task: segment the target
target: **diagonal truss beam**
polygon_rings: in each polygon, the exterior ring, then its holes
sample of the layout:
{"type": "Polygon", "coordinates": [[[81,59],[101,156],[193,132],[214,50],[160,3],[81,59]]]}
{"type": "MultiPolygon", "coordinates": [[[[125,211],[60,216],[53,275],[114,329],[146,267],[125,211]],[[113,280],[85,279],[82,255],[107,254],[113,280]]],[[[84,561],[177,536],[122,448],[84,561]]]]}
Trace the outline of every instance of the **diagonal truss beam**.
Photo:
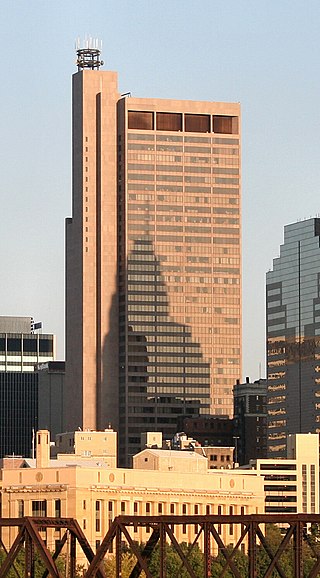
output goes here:
{"type": "Polygon", "coordinates": [[[123,533],[131,547],[131,548],[137,559],[138,563],[140,567],[139,573],[137,567],[137,575],[138,577],[143,569],[145,573],[147,578],[152,578],[152,575],[151,575],[147,565],[147,562],[150,557],[155,546],[159,538],[159,533],[155,529],[151,536],[144,549],[145,555],[144,557],[135,543],[132,539],[130,534],[126,526],[120,523],[120,528],[122,533],[123,533]]]}
{"type": "MultiPolygon", "coordinates": [[[[140,555],[140,553],[138,550],[136,556],[139,555],[137,558],[137,562],[130,574],[129,578],[138,578],[140,575],[143,568],[140,561],[140,556],[143,561],[148,561],[150,558],[155,548],[159,541],[160,537],[160,531],[157,526],[153,531],[140,555]]],[[[133,544],[134,548],[134,554],[135,552],[135,545],[130,536],[130,541],[129,545],[133,544]]]]}
{"type": "MultiPolygon", "coordinates": [[[[79,544],[89,563],[93,562],[95,555],[86,537],[79,524],[76,520],[72,520],[71,524],[70,524],[69,528],[71,535],[75,537],[79,544]]],[[[96,568],[96,578],[106,578],[105,574],[101,567],[96,568]]]]}
{"type": "Polygon", "coordinates": [[[111,524],[109,529],[92,560],[86,573],[86,578],[94,578],[99,569],[100,565],[109,549],[111,548],[113,541],[116,535],[118,524],[117,517],[111,524]]]}
{"type": "Polygon", "coordinates": [[[169,524],[165,524],[165,528],[166,532],[170,539],[177,553],[182,561],[183,567],[185,567],[187,570],[191,578],[197,578],[188,560],[188,559],[183,552],[181,547],[174,535],[173,531],[169,524]]]}
{"type": "MultiPolygon", "coordinates": [[[[57,559],[63,548],[67,540],[68,536],[68,531],[66,531],[59,543],[52,557],[54,561],[57,559]]],[[[42,578],[47,578],[49,574],[49,572],[47,568],[43,573],[42,578]]]]}
{"type": "Polygon", "coordinates": [[[242,578],[240,573],[236,566],[235,565],[232,559],[232,556],[228,554],[227,548],[221,538],[219,534],[214,525],[212,525],[211,529],[211,533],[217,544],[219,549],[224,557],[226,561],[226,565],[223,570],[223,576],[225,573],[225,571],[229,566],[232,571],[235,577],[238,578],[242,578]]]}
{"type": "Polygon", "coordinates": [[[25,531],[31,539],[33,543],[36,547],[41,558],[45,566],[49,573],[50,577],[55,578],[62,578],[54,561],[51,555],[39,533],[37,524],[30,518],[26,518],[25,525],[25,531]]]}
{"type": "Polygon", "coordinates": [[[24,526],[21,526],[17,535],[0,569],[0,578],[5,578],[8,574],[9,569],[14,566],[14,562],[24,542],[25,536],[25,530],[24,526]]]}
{"type": "MultiPolygon", "coordinates": [[[[0,546],[3,550],[5,553],[7,557],[8,555],[8,551],[2,540],[1,536],[0,539],[0,546]]],[[[18,578],[20,578],[20,574],[14,563],[12,565],[12,569],[13,569],[17,577],[18,578]]]]}
{"type": "Polygon", "coordinates": [[[279,574],[281,578],[286,578],[286,575],[279,564],[279,559],[288,544],[290,539],[293,534],[294,528],[290,525],[287,531],[276,552],[277,553],[273,553],[268,543],[259,526],[257,528],[257,534],[264,549],[268,555],[270,559],[270,563],[268,568],[265,574],[264,578],[269,578],[272,574],[273,570],[276,569],[279,574]]]}

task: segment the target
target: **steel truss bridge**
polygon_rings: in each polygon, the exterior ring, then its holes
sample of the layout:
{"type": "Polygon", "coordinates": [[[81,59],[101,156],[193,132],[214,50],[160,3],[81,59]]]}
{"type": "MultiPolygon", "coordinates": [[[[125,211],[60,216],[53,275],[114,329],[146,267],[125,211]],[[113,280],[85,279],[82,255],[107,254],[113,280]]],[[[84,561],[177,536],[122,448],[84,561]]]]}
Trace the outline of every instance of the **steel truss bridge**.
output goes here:
{"type": "Polygon", "coordinates": [[[77,552],[81,550],[87,562],[87,569],[83,571],[83,578],[106,578],[102,563],[108,552],[114,551],[117,578],[121,578],[121,566],[124,542],[127,550],[134,555],[136,561],[129,578],[139,578],[143,570],[147,578],[154,578],[148,566],[155,547],[159,548],[159,578],[179,578],[182,568],[190,578],[197,578],[189,559],[194,548],[201,542],[204,555],[203,578],[211,578],[212,549],[218,550],[223,557],[221,573],[214,576],[222,578],[227,572],[236,578],[243,578],[235,562],[235,555],[243,549],[245,543],[248,554],[248,563],[247,574],[248,578],[256,578],[258,574],[257,548],[262,547],[267,555],[267,565],[262,578],[272,577],[275,570],[281,578],[287,578],[282,566],[281,556],[286,553],[290,544],[292,555],[293,578],[317,578],[320,574],[320,547],[315,540],[311,540],[306,527],[312,524],[320,524],[320,515],[295,514],[291,515],[260,514],[224,516],[211,515],[203,516],[119,516],[115,518],[96,552],[93,551],[77,521],[69,518],[36,518],[32,517],[0,519],[0,529],[2,533],[5,528],[15,528],[15,537],[9,549],[5,548],[4,542],[0,538],[0,546],[6,553],[0,569],[0,578],[6,578],[9,570],[13,570],[17,577],[21,577],[17,565],[17,555],[24,556],[24,578],[34,578],[35,551],[41,559],[45,569],[42,578],[62,578],[57,566],[56,561],[68,541],[68,578],[76,578],[77,552]],[[185,551],[177,541],[175,529],[182,525],[191,525],[199,527],[193,543],[185,551]],[[280,524],[286,527],[277,551],[273,552],[266,538],[265,524],[280,524]],[[181,561],[180,568],[175,577],[166,574],[166,546],[169,542],[181,561]],[[221,526],[230,524],[239,525],[239,539],[232,548],[223,542],[221,535],[221,526]],[[61,537],[54,553],[50,553],[41,535],[48,528],[61,529],[61,537]],[[132,537],[132,529],[149,528],[150,536],[141,549],[132,537]],[[312,565],[307,574],[303,574],[303,544],[307,544],[312,554],[312,565]]]}

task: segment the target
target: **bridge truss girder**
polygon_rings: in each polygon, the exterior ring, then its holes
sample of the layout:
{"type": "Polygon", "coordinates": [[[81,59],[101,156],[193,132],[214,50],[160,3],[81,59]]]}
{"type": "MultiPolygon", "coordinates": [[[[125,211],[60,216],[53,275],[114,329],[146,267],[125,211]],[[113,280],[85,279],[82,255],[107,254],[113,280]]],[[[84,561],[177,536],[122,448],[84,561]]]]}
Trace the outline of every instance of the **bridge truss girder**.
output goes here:
{"type": "Polygon", "coordinates": [[[34,554],[37,550],[45,568],[43,578],[62,578],[57,566],[56,561],[68,538],[70,543],[68,565],[70,578],[76,578],[77,546],[81,549],[87,561],[88,567],[84,574],[84,578],[106,578],[102,563],[109,552],[114,551],[116,563],[116,575],[121,576],[123,545],[135,556],[136,561],[129,578],[139,578],[143,570],[147,578],[153,578],[149,566],[149,562],[156,548],[159,548],[159,572],[161,578],[166,578],[166,544],[170,544],[179,557],[181,562],[177,577],[182,569],[192,578],[197,578],[191,564],[190,558],[195,548],[201,542],[204,555],[204,563],[203,574],[204,578],[211,578],[212,548],[218,549],[224,560],[219,578],[224,576],[228,571],[236,578],[241,578],[241,574],[235,562],[235,557],[245,544],[248,554],[248,578],[257,578],[257,545],[260,544],[269,559],[263,578],[270,578],[276,569],[280,578],[286,578],[281,558],[291,544],[293,555],[292,565],[294,578],[300,578],[303,574],[302,569],[303,559],[302,555],[303,543],[307,544],[313,557],[313,564],[306,578],[317,578],[320,574],[320,549],[315,541],[311,539],[306,527],[315,524],[320,525],[320,515],[294,514],[256,514],[258,515],[198,516],[119,516],[115,518],[95,554],[77,521],[69,518],[32,518],[0,519],[0,528],[16,527],[16,536],[7,552],[1,539],[0,545],[6,551],[6,556],[0,568],[0,578],[6,578],[10,568],[15,569],[15,562],[19,553],[23,551],[25,560],[25,578],[32,578],[33,574],[34,554]],[[174,529],[185,524],[199,527],[195,537],[186,551],[177,540],[174,529]],[[266,524],[278,524],[286,528],[282,536],[281,542],[276,552],[272,551],[265,534],[266,524]],[[48,549],[41,535],[41,531],[48,528],[57,528],[65,531],[53,554],[48,549]],[[231,549],[222,539],[221,526],[232,524],[240,526],[239,538],[231,549]],[[132,529],[150,528],[150,535],[147,542],[141,549],[132,537],[132,529]]]}

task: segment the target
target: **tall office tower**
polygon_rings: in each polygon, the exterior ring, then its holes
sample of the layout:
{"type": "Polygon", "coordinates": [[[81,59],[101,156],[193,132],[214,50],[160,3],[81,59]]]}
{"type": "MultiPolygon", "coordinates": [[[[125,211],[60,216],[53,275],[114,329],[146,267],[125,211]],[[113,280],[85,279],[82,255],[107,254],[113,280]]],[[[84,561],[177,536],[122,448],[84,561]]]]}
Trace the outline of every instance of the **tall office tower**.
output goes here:
{"type": "Polygon", "coordinates": [[[267,273],[266,299],[267,311],[267,367],[268,389],[268,453],[270,457],[286,457],[286,438],[288,434],[315,432],[320,432],[320,288],[320,219],[314,218],[286,226],[284,230],[284,243],[280,248],[280,256],[273,260],[273,269],[267,273]]]}
{"type": "Polygon", "coordinates": [[[245,383],[241,383],[238,379],[234,387],[234,443],[236,450],[236,460],[241,465],[249,464],[250,459],[267,458],[267,409],[266,405],[267,397],[267,384],[266,379],[260,379],[250,383],[249,377],[246,377],[245,383]]]}
{"type": "Polygon", "coordinates": [[[124,97],[118,94],[116,73],[99,71],[99,52],[85,60],[88,51],[78,51],[80,70],[73,76],[73,218],[67,220],[67,339],[66,362],[68,427],[103,428],[110,423],[119,430],[120,456],[130,456],[139,450],[141,431],[160,430],[169,437],[176,431],[177,416],[212,412],[221,415],[233,415],[232,385],[240,375],[241,345],[240,222],[240,183],[239,104],[124,97]]]}
{"type": "Polygon", "coordinates": [[[38,333],[37,328],[42,324],[34,324],[32,317],[8,317],[0,316],[0,457],[10,454],[30,456],[32,441],[32,432],[37,429],[38,409],[38,375],[33,371],[36,364],[53,360],[55,355],[55,336],[38,333]]]}

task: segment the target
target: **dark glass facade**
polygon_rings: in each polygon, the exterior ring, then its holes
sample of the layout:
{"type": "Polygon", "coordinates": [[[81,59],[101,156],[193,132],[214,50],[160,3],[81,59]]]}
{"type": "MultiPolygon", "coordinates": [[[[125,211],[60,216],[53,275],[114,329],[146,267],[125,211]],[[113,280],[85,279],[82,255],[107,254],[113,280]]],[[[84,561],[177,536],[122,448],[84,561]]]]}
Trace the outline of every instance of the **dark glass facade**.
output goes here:
{"type": "Polygon", "coordinates": [[[249,464],[250,460],[263,458],[267,458],[267,411],[266,407],[267,395],[267,384],[265,379],[259,379],[251,384],[248,377],[245,383],[237,382],[234,387],[234,438],[233,442],[237,450],[236,459],[240,465],[249,464]]]}
{"type": "Polygon", "coordinates": [[[267,273],[267,283],[266,290],[268,409],[268,457],[286,457],[286,435],[297,433],[320,432],[320,245],[319,241],[320,229],[320,219],[314,218],[286,226],[284,230],[284,243],[280,248],[280,256],[273,261],[273,269],[267,273]]]}
{"type": "Polygon", "coordinates": [[[20,455],[26,457],[31,457],[32,438],[33,432],[37,430],[38,390],[38,374],[29,372],[0,372],[0,456],[1,458],[7,455],[20,455]]]}
{"type": "Polygon", "coordinates": [[[55,350],[55,337],[50,334],[32,333],[32,318],[22,317],[0,317],[0,458],[9,455],[18,455],[30,457],[31,453],[33,430],[36,431],[38,424],[38,375],[35,371],[35,366],[40,363],[48,362],[54,358],[55,350]]]}

